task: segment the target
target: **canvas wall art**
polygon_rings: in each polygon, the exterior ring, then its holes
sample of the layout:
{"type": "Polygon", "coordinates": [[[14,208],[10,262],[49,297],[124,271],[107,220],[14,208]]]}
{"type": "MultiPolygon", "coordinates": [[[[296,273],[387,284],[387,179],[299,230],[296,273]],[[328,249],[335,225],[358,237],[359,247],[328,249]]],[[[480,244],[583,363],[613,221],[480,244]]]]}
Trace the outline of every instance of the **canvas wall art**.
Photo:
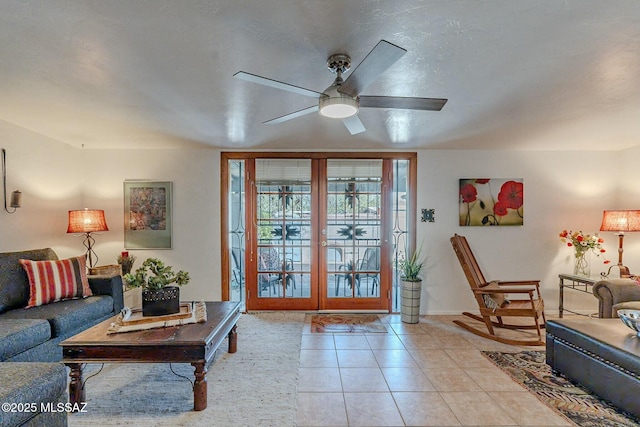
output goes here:
{"type": "Polygon", "coordinates": [[[477,179],[459,179],[459,225],[464,226],[511,226],[524,225],[524,202],[523,179],[475,178],[477,179]]]}
{"type": "Polygon", "coordinates": [[[129,181],[124,181],[124,212],[125,216],[124,227],[124,248],[129,249],[172,249],[171,207],[172,189],[171,182],[147,181],[129,181]]]}

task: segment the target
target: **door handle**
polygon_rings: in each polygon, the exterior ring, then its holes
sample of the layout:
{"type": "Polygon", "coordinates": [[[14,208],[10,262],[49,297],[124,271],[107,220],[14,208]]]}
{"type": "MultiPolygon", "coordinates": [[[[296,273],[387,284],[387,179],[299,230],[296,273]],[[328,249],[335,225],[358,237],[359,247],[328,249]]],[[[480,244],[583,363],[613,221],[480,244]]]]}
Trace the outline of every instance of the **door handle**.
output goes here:
{"type": "Polygon", "coordinates": [[[327,246],[327,242],[326,241],[322,241],[321,244],[321,246],[325,247],[327,246]]]}

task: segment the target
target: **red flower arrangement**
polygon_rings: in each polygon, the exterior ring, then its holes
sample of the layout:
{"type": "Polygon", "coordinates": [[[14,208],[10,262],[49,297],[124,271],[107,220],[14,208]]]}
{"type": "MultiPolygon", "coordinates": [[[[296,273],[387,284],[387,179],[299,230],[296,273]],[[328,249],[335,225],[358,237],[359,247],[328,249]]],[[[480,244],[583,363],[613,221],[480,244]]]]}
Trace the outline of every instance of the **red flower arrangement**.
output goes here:
{"type": "MultiPolygon", "coordinates": [[[[562,242],[566,243],[568,247],[574,247],[577,256],[591,250],[597,257],[606,252],[602,245],[604,243],[604,239],[595,235],[584,234],[580,231],[574,232],[570,230],[569,231],[565,229],[559,235],[562,242]]],[[[609,264],[610,260],[605,259],[603,264],[609,264]]]]}

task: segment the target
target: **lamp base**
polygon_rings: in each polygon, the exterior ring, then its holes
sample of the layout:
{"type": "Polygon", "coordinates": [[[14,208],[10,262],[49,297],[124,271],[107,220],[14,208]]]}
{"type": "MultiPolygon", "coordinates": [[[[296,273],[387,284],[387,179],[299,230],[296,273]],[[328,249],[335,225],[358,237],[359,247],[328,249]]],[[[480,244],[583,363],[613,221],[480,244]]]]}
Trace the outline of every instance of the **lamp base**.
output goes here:
{"type": "Polygon", "coordinates": [[[619,269],[620,274],[620,278],[629,278],[631,275],[629,268],[623,265],[619,264],[617,265],[611,265],[606,273],[601,273],[602,278],[603,277],[608,277],[612,268],[614,267],[618,267],[619,269]]]}

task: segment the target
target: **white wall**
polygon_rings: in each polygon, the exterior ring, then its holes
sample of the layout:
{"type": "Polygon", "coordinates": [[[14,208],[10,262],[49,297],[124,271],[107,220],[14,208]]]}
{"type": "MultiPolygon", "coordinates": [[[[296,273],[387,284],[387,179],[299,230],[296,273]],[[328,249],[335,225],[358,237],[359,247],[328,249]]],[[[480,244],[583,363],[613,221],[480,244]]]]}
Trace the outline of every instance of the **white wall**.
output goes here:
{"type": "MultiPolygon", "coordinates": [[[[475,305],[464,276],[450,245],[449,238],[455,233],[467,235],[488,279],[541,279],[544,297],[549,310],[556,310],[558,298],[558,273],[571,271],[573,267],[572,251],[560,242],[558,235],[565,227],[590,233],[597,232],[603,210],[616,205],[619,169],[615,162],[620,153],[604,152],[570,153],[561,152],[469,151],[440,151],[424,150],[419,152],[418,167],[418,208],[436,208],[436,223],[418,223],[418,242],[424,241],[424,251],[429,257],[429,271],[424,284],[422,313],[449,314],[474,309],[475,305]],[[525,225],[520,227],[459,227],[458,222],[458,179],[467,177],[525,178],[525,225]]],[[[99,150],[82,153],[87,158],[100,158],[100,162],[85,171],[86,182],[91,183],[84,198],[84,205],[105,209],[112,231],[100,236],[95,250],[106,264],[123,249],[122,214],[122,184],[125,179],[152,179],[173,181],[174,195],[174,249],[170,251],[131,251],[142,260],[149,256],[161,257],[179,269],[188,270],[194,280],[182,290],[184,297],[220,299],[220,285],[219,150],[121,150],[107,151],[99,150]]],[[[590,295],[567,295],[567,305],[583,311],[593,311],[595,300],[590,295]]],[[[604,236],[606,248],[615,256],[616,236],[604,236]]],[[[597,273],[606,267],[596,258],[593,263],[593,272],[597,273]]]]}
{"type": "Polygon", "coordinates": [[[219,191],[219,170],[220,158],[219,151],[211,149],[187,149],[183,150],[84,150],[86,188],[83,205],[74,208],[86,207],[104,209],[110,231],[96,237],[96,251],[100,259],[100,265],[115,263],[115,258],[124,248],[124,215],[123,182],[128,179],[145,179],[172,182],[173,194],[173,227],[172,250],[129,250],[130,254],[137,257],[134,270],[148,257],[157,257],[178,270],[189,271],[191,282],[181,288],[181,298],[190,299],[221,300],[221,293],[219,191]]]}
{"type": "MultiPolygon", "coordinates": [[[[420,151],[418,161],[418,212],[422,208],[435,208],[435,223],[418,223],[418,243],[424,240],[424,250],[428,257],[428,272],[423,287],[421,313],[438,314],[452,314],[477,308],[461,268],[449,242],[450,237],[455,233],[466,235],[487,280],[517,280],[540,279],[547,310],[558,310],[558,273],[573,271],[573,252],[560,242],[558,235],[565,228],[592,234],[598,231],[603,211],[616,205],[618,168],[615,162],[619,153],[599,152],[434,151],[420,151]],[[524,178],[524,225],[511,227],[462,227],[458,225],[458,187],[460,178],[524,178]]],[[[592,296],[566,292],[565,305],[583,311],[594,311],[597,306],[592,296]]],[[[610,257],[614,256],[617,244],[616,236],[603,236],[610,257]]],[[[603,259],[593,258],[592,274],[605,270],[603,259]]]]}
{"type": "MultiPolygon", "coordinates": [[[[619,168],[621,175],[619,182],[619,189],[617,202],[614,208],[621,209],[640,209],[640,176],[639,172],[640,146],[619,153],[616,166],[619,168]]],[[[630,270],[632,274],[640,274],[640,232],[627,233],[624,238],[624,243],[623,262],[630,270]]],[[[616,264],[617,262],[617,256],[613,257],[616,264]]],[[[612,234],[611,239],[616,237],[612,234]]]]}
{"type": "MultiPolygon", "coordinates": [[[[475,309],[475,304],[449,241],[454,232],[467,237],[488,279],[541,279],[548,311],[557,311],[558,273],[572,270],[572,252],[559,241],[558,234],[564,227],[591,233],[598,231],[603,209],[637,207],[639,188],[632,157],[640,155],[640,148],[622,152],[439,151],[422,149],[418,156],[418,209],[434,207],[436,223],[417,223],[418,242],[424,241],[424,252],[429,257],[421,310],[423,314],[446,314],[475,309]],[[475,177],[504,178],[523,178],[525,187],[525,225],[520,227],[459,227],[458,222],[458,179],[475,177]]],[[[8,192],[18,187],[23,193],[23,207],[15,214],[0,213],[0,252],[50,246],[62,257],[83,253],[81,238],[66,234],[67,210],[87,207],[105,210],[110,231],[96,236],[96,249],[101,265],[114,263],[116,255],[123,251],[123,183],[127,178],[173,181],[173,250],[131,251],[140,262],[150,256],[159,257],[176,268],[189,271],[193,281],[181,290],[183,297],[190,299],[221,299],[220,234],[219,149],[161,150],[79,150],[0,121],[0,135],[8,154],[8,192]]],[[[634,271],[640,271],[640,233],[625,239],[625,263],[634,271]]],[[[589,295],[568,295],[566,304],[587,312],[595,310],[595,300],[589,295]]],[[[616,259],[616,235],[603,235],[610,258],[616,259]]],[[[597,259],[593,264],[592,273],[605,269],[597,259]]]]}
{"type": "Polygon", "coordinates": [[[80,200],[82,179],[79,164],[79,150],[67,145],[0,120],[0,146],[6,149],[7,157],[7,203],[9,203],[11,192],[17,189],[22,192],[22,206],[13,214],[9,214],[4,211],[4,202],[0,200],[0,251],[11,251],[49,247],[53,247],[60,256],[72,255],[74,251],[67,247],[68,239],[66,232],[69,205],[75,205],[80,200]]]}

